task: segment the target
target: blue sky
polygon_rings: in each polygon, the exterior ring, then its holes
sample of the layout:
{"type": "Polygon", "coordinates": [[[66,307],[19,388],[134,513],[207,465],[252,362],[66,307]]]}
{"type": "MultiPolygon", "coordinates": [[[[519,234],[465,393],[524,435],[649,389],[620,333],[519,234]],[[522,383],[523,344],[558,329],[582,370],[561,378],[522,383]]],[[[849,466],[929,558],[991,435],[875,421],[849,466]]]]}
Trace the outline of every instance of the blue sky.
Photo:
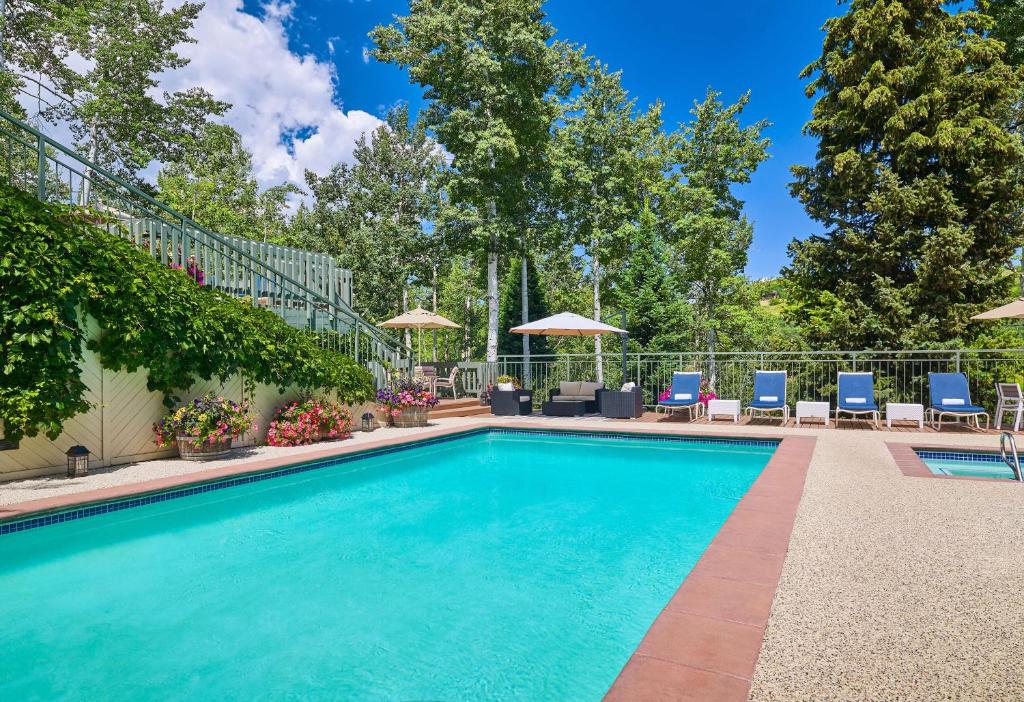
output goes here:
{"type": "MultiPolygon", "coordinates": [[[[812,161],[815,141],[800,134],[813,102],[805,97],[799,71],[820,53],[824,20],[843,11],[833,0],[746,1],[696,2],[657,0],[642,3],[623,0],[549,0],[545,9],[560,38],[587,45],[588,52],[623,73],[623,83],[642,104],[662,99],[667,124],[688,120],[688,111],[709,85],[722,92],[725,100],[734,101],[745,89],[753,92],[745,119],[770,119],[771,157],[757,172],[752,183],[739,191],[756,228],[747,273],[756,277],[774,275],[786,261],[786,244],[794,237],[804,237],[818,229],[788,192],[789,165],[812,161]]],[[[421,104],[421,89],[409,83],[405,72],[365,56],[369,29],[407,11],[408,3],[400,0],[297,0],[284,26],[290,51],[300,55],[310,54],[336,67],[337,85],[334,100],[346,111],[363,111],[379,116],[397,101],[406,100],[415,108],[421,104]]],[[[245,0],[245,10],[261,18],[266,11],[258,0],[245,0]]]]}

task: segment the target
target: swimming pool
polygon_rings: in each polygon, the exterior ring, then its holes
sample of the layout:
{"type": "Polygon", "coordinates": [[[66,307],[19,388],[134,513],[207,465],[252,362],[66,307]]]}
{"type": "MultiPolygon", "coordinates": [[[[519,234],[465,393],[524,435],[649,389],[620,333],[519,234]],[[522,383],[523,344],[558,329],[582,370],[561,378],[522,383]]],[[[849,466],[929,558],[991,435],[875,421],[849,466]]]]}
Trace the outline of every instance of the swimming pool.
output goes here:
{"type": "Polygon", "coordinates": [[[941,451],[917,449],[916,453],[933,474],[938,475],[983,478],[997,478],[1015,480],[1012,469],[995,453],[972,451],[941,451]]]}
{"type": "Polygon", "coordinates": [[[298,472],[0,535],[0,699],[125,700],[151,699],[538,700],[598,700],[775,449],[774,442],[722,442],[490,431],[400,450],[297,468],[298,472]]]}

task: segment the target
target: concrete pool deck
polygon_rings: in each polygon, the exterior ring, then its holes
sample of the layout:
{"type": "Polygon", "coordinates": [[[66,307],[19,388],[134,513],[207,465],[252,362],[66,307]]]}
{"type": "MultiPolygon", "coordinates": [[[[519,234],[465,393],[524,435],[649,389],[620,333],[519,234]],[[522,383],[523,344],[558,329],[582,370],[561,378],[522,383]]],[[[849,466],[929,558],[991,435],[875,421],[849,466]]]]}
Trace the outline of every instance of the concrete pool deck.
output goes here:
{"type": "MultiPolygon", "coordinates": [[[[279,465],[486,426],[618,431],[695,435],[816,438],[766,627],[753,672],[704,670],[734,678],[728,690],[711,697],[694,688],[692,699],[809,700],[1024,700],[1024,678],[1019,669],[1019,654],[1024,648],[1024,485],[997,481],[923,479],[902,473],[887,444],[995,449],[999,438],[988,432],[893,432],[843,428],[780,428],[773,422],[742,423],[624,422],[598,419],[484,418],[442,419],[425,429],[383,430],[342,442],[290,450],[250,449],[217,465],[162,461],[111,468],[85,479],[41,478],[0,485],[0,520],[86,500],[98,500],[264,469],[279,465]]],[[[686,699],[667,687],[627,699],[686,699]]],[[[732,588],[734,599],[748,598],[735,583],[722,583],[721,592],[732,588]]],[[[736,644],[705,639],[703,646],[725,649],[736,644]]]]}

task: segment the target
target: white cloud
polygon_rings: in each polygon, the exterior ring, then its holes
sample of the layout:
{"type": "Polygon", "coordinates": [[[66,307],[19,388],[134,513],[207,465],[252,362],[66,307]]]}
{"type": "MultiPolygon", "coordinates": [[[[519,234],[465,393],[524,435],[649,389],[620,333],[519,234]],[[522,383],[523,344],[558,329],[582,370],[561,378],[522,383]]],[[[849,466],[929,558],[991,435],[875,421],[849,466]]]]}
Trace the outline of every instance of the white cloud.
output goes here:
{"type": "Polygon", "coordinates": [[[242,0],[207,0],[194,28],[196,43],[183,45],[179,51],[191,61],[188,66],[162,76],[161,89],[177,90],[199,85],[233,106],[224,119],[241,133],[245,146],[252,151],[257,178],[264,187],[287,180],[303,187],[305,168],[322,174],[338,161],[350,161],[355,140],[364,132],[375,129],[383,122],[375,116],[360,110],[343,111],[336,93],[336,75],[334,64],[320,61],[313,55],[297,55],[288,48],[286,25],[295,3],[274,1],[265,5],[262,19],[242,11],[242,0]],[[291,146],[282,142],[282,134],[314,132],[303,141],[296,139],[291,146]]]}
{"type": "Polygon", "coordinates": [[[362,60],[364,64],[368,64],[370,60],[371,54],[370,56],[370,51],[368,47],[364,45],[362,48],[362,60]]]}

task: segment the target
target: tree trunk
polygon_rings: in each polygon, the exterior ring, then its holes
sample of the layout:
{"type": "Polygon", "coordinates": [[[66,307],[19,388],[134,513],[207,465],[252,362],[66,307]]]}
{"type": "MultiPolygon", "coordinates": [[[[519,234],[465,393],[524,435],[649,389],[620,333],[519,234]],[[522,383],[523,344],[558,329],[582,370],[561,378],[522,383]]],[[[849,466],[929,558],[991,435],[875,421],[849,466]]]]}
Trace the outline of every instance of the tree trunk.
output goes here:
{"type": "MultiPolygon", "coordinates": [[[[436,315],[437,311],[437,266],[435,263],[432,268],[432,310],[436,315]]],[[[435,364],[438,360],[438,331],[434,328],[432,336],[432,360],[435,364]]]]}
{"type": "Polygon", "coordinates": [[[708,385],[713,391],[716,386],[717,374],[717,365],[715,356],[716,346],[716,331],[713,325],[714,306],[712,302],[707,305],[707,315],[706,322],[708,326],[707,337],[707,348],[708,356],[707,367],[708,371],[707,376],[708,385]]]}
{"type": "MultiPolygon", "coordinates": [[[[601,318],[600,279],[601,272],[596,242],[596,239],[592,254],[593,292],[594,320],[600,322],[601,318]]],[[[600,383],[604,382],[601,335],[595,335],[594,340],[596,367],[596,380],[600,383]]]]}
{"type": "Polygon", "coordinates": [[[493,199],[488,202],[489,226],[489,239],[487,265],[487,293],[488,313],[486,359],[488,363],[496,363],[498,346],[498,236],[495,230],[496,222],[496,205],[493,199]]]}
{"type": "Polygon", "coordinates": [[[465,310],[463,330],[463,360],[467,362],[471,360],[471,341],[470,334],[472,306],[472,295],[467,295],[465,299],[465,310]]]}
{"type": "MultiPolygon", "coordinates": [[[[402,294],[402,313],[408,312],[408,288],[403,285],[402,294]]],[[[411,333],[411,329],[407,328],[403,330],[404,338],[404,342],[407,347],[412,348],[411,333]]]]}
{"type": "MultiPolygon", "coordinates": [[[[88,206],[91,195],[91,180],[93,172],[88,166],[83,172],[83,182],[81,194],[81,205],[84,207],[88,206]]],[[[90,144],[88,157],[89,163],[95,163],[98,153],[98,125],[94,121],[90,126],[90,144]]]]}
{"type": "Polygon", "coordinates": [[[6,31],[6,0],[0,0],[0,71],[5,70],[5,57],[4,50],[6,31]]]}
{"type": "MultiPolygon", "coordinates": [[[[523,254],[521,260],[521,320],[524,325],[529,322],[528,270],[526,245],[524,240],[523,254]]],[[[522,334],[523,362],[523,382],[525,388],[532,388],[532,373],[530,363],[530,334],[522,334]]]]}

